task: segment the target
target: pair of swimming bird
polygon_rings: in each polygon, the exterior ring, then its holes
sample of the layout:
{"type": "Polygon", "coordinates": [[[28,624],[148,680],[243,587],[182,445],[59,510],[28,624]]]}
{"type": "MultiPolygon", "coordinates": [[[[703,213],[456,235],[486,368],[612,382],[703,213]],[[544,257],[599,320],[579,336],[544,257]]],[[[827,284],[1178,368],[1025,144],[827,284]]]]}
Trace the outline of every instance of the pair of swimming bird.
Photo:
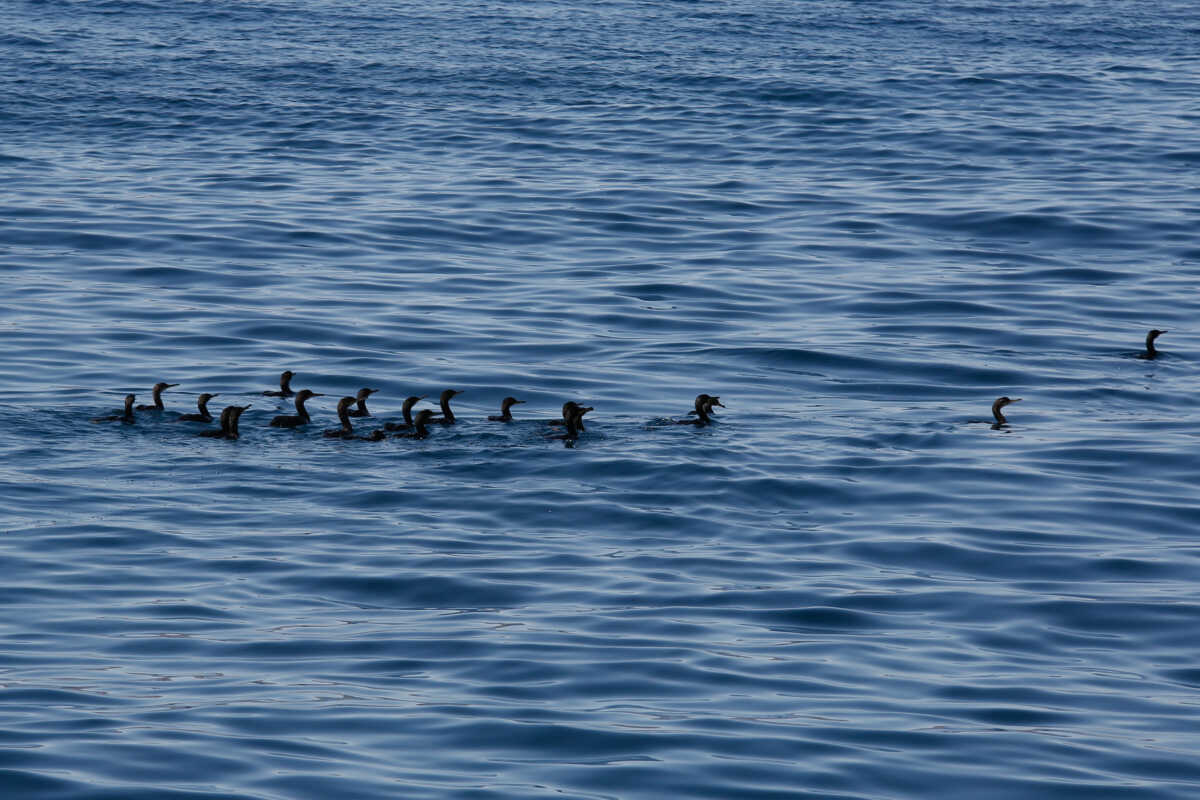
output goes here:
{"type": "MultiPolygon", "coordinates": [[[[161,395],[165,389],[180,385],[162,382],[155,385],[152,390],[153,404],[142,404],[135,407],[136,395],[132,394],[127,394],[124,401],[124,410],[122,414],[92,418],[93,422],[121,421],[127,423],[135,422],[134,410],[149,411],[160,411],[165,410],[162,400],[161,395]]],[[[201,395],[201,411],[206,415],[197,421],[211,421],[212,419],[203,404],[216,395],[201,395]]],[[[198,417],[198,415],[183,415],[189,417],[198,417]]]]}
{"type": "MultiPolygon", "coordinates": [[[[1136,355],[1138,359],[1155,360],[1159,354],[1155,344],[1155,339],[1169,331],[1153,329],[1147,333],[1145,341],[1145,351],[1136,355]]],[[[1021,398],[1012,399],[1005,395],[996,399],[992,406],[992,413],[995,420],[994,427],[1007,425],[1007,419],[1002,412],[1003,408],[1015,402],[1020,402],[1021,398]]]]}

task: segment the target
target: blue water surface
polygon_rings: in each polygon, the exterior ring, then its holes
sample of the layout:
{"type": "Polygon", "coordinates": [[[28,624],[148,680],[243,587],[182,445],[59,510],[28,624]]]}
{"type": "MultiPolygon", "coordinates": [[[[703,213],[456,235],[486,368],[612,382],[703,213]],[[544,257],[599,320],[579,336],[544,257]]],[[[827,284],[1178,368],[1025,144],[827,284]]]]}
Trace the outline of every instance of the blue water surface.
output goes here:
{"type": "Polygon", "coordinates": [[[1200,437],[1195,401],[1200,387],[1200,21],[1184,0],[782,2],[267,0],[12,0],[0,36],[0,791],[3,797],[124,800],[394,798],[1194,798],[1200,795],[1200,437]],[[403,397],[459,388],[458,421],[423,440],[327,440],[339,396],[377,387],[361,432],[397,417],[403,397]],[[249,403],[237,442],[196,437],[205,424],[176,422],[202,392],[220,392],[213,408],[249,403]],[[307,430],[267,427],[291,402],[263,396],[285,368],[316,393],[307,430]],[[89,422],[161,381],[180,384],[133,424],[89,422]],[[595,406],[578,441],[549,438],[567,399],[595,406]],[[726,404],[713,426],[677,425],[701,391],[726,404]],[[523,399],[512,424],[485,421],[507,394],[523,399]],[[1137,359],[1149,328],[1165,329],[1159,359],[1137,359]],[[988,410],[997,396],[1022,397],[997,429],[988,410]]]}

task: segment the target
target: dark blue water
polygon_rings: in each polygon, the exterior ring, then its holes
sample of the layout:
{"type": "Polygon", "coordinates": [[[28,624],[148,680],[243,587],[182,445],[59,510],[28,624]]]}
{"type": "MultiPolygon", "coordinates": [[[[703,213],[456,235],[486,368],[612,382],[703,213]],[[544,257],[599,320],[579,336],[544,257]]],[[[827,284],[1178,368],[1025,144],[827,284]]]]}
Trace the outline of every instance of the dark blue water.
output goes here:
{"type": "Polygon", "coordinates": [[[16,798],[871,798],[1194,798],[1200,795],[1200,436],[1195,400],[1200,386],[1200,25],[1192,2],[666,2],[543,0],[468,3],[13,0],[5,5],[0,57],[0,795],[16,798]],[[421,441],[329,441],[337,397],[375,386],[366,430],[396,416],[404,396],[457,388],[460,422],[421,441]],[[203,425],[172,422],[202,392],[220,392],[214,407],[251,402],[236,443],[195,437],[203,425]],[[309,432],[266,427],[290,403],[261,396],[287,367],[317,393],[309,432]],[[162,380],[168,412],[125,425],[89,423],[162,380]],[[567,398],[596,407],[574,448],[545,434],[567,398]],[[698,391],[719,394],[728,408],[708,428],[656,424],[685,414],[698,391]],[[484,421],[509,393],[525,400],[511,426],[484,421]],[[1020,397],[1005,428],[991,428],[989,406],[998,395],[1020,397]],[[1150,327],[1166,329],[1157,361],[1135,358],[1150,327]]]}

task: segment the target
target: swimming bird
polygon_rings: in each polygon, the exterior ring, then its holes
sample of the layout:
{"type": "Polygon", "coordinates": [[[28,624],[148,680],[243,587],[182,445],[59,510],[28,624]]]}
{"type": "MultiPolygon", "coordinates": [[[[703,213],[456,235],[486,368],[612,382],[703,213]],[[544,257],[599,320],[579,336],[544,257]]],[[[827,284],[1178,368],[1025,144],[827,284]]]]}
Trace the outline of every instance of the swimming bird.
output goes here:
{"type": "Polygon", "coordinates": [[[724,404],[720,402],[720,396],[709,396],[704,405],[704,411],[711,417],[715,417],[713,410],[714,406],[725,408],[724,404]]]}
{"type": "Polygon", "coordinates": [[[511,407],[516,404],[521,404],[526,402],[510,397],[505,397],[501,404],[501,411],[500,415],[492,415],[488,417],[488,421],[496,421],[509,422],[513,420],[511,412],[511,407]]]}
{"type": "Polygon", "coordinates": [[[449,402],[452,398],[459,394],[464,393],[460,390],[447,389],[441,393],[439,401],[442,413],[442,417],[434,417],[429,421],[444,424],[455,424],[456,419],[450,407],[449,402]]]}
{"type": "Polygon", "coordinates": [[[349,412],[349,416],[354,417],[364,417],[371,416],[366,404],[366,400],[372,394],[380,390],[367,388],[362,388],[357,392],[356,399],[357,407],[349,412]]]}
{"type": "Polygon", "coordinates": [[[570,401],[564,405],[564,417],[567,430],[565,434],[549,435],[548,438],[558,440],[565,440],[569,443],[577,439],[580,432],[585,431],[582,422],[583,415],[595,409],[591,407],[585,407],[570,401]],[[567,409],[567,405],[574,406],[567,409]]]}
{"type": "MultiPolygon", "coordinates": [[[[582,408],[581,404],[575,401],[566,401],[562,407],[562,418],[546,421],[553,426],[559,426],[567,424],[571,418],[575,416],[578,410],[582,408]]],[[[579,430],[584,430],[581,419],[579,422],[579,430]]]]}
{"type": "Polygon", "coordinates": [[[164,406],[161,397],[161,393],[167,388],[178,386],[179,384],[160,382],[155,384],[152,390],[153,404],[144,404],[136,406],[137,410],[164,410],[164,406]]]}
{"type": "Polygon", "coordinates": [[[90,420],[95,423],[105,422],[120,421],[127,424],[135,422],[133,411],[136,398],[135,394],[127,394],[124,401],[124,413],[119,415],[112,415],[93,418],[90,420]]]}
{"type": "Polygon", "coordinates": [[[693,411],[688,413],[696,417],[677,420],[676,424],[686,425],[703,426],[709,424],[711,421],[709,414],[714,404],[724,407],[719,401],[719,397],[715,398],[707,394],[702,393],[695,398],[693,411]]]}
{"type": "Polygon", "coordinates": [[[216,430],[208,430],[200,432],[197,436],[212,438],[221,438],[235,440],[239,438],[238,421],[242,413],[252,406],[248,405],[244,406],[229,406],[222,410],[220,417],[220,428],[216,430]]]}
{"type": "MultiPolygon", "coordinates": [[[[725,408],[724,404],[720,402],[719,396],[714,396],[704,395],[707,399],[703,406],[705,413],[711,418],[710,421],[716,421],[716,416],[713,410],[714,405],[725,408]]],[[[697,414],[697,410],[692,410],[688,412],[689,417],[697,414]]]]}
{"type": "Polygon", "coordinates": [[[330,438],[349,438],[353,436],[353,428],[350,421],[351,412],[349,407],[357,402],[355,397],[346,396],[340,399],[337,406],[337,413],[341,424],[340,428],[324,430],[323,435],[330,438]]]}
{"type": "Polygon", "coordinates": [[[197,399],[197,405],[200,413],[195,414],[183,414],[179,415],[176,421],[209,422],[213,421],[213,416],[208,410],[207,405],[208,401],[215,397],[219,396],[219,393],[203,393],[197,399]]]}
{"type": "Polygon", "coordinates": [[[428,430],[426,426],[430,421],[433,421],[433,412],[429,409],[421,409],[415,416],[413,423],[414,428],[413,432],[396,434],[393,438],[400,438],[423,439],[428,436],[428,430]]]}
{"type": "Polygon", "coordinates": [[[234,406],[229,406],[222,410],[219,419],[219,428],[214,430],[208,430],[197,433],[197,436],[209,438],[224,438],[228,432],[229,428],[229,420],[234,406]]]}
{"type": "Polygon", "coordinates": [[[280,377],[280,391],[265,391],[261,394],[265,396],[282,397],[286,398],[291,397],[295,394],[290,387],[290,382],[294,374],[291,370],[285,370],[280,377]]]}
{"type": "Polygon", "coordinates": [[[1153,329],[1148,332],[1145,342],[1146,351],[1138,355],[1138,358],[1152,360],[1156,358],[1159,354],[1155,347],[1154,341],[1159,336],[1169,331],[1153,329]]]}
{"type": "Polygon", "coordinates": [[[280,415],[273,418],[269,424],[271,427],[294,428],[308,424],[311,420],[304,404],[309,398],[325,396],[321,393],[316,393],[305,388],[296,394],[295,399],[296,415],[280,415]]]}
{"type": "Polygon", "coordinates": [[[403,423],[388,422],[384,424],[383,429],[389,431],[394,431],[411,429],[413,426],[412,407],[421,400],[426,399],[426,396],[408,396],[402,404],[403,423]]]}
{"type": "Polygon", "coordinates": [[[232,406],[228,424],[228,430],[225,438],[234,440],[238,439],[240,434],[238,424],[240,417],[252,405],[248,404],[244,406],[232,406]]]}
{"type": "Polygon", "coordinates": [[[996,422],[993,427],[998,427],[1007,424],[1008,421],[1001,411],[1004,407],[1012,403],[1020,402],[1022,398],[1011,399],[1005,395],[996,399],[992,406],[992,412],[996,422]]]}

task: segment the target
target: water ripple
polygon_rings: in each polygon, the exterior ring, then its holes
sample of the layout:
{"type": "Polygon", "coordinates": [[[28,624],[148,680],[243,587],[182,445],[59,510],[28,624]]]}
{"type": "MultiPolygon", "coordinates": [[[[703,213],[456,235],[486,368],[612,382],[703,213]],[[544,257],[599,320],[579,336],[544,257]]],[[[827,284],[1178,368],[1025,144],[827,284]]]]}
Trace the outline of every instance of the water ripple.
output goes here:
{"type": "Polygon", "coordinates": [[[0,266],[8,301],[0,318],[0,783],[6,796],[58,798],[728,797],[753,798],[1101,797],[1170,800],[1195,796],[1197,481],[1194,360],[1197,281],[1194,8],[1182,2],[781,4],[767,2],[391,4],[43,0],[11,10],[1,39],[0,266]],[[402,399],[455,387],[458,421],[423,440],[326,440],[338,397],[377,387],[359,432],[399,418],[402,399]],[[203,392],[219,392],[213,407],[249,404],[237,442],[196,437],[206,424],[174,421],[203,392]],[[292,401],[263,396],[286,368],[313,391],[311,431],[267,427],[292,401]],[[133,424],[90,423],[161,381],[180,384],[133,424]],[[596,406],[577,442],[550,425],[568,398],[596,406]],[[680,425],[698,391],[722,396],[715,425],[680,425]],[[525,400],[509,425],[486,421],[507,394],[525,400]],[[992,428],[991,400],[1019,396],[1004,428],[992,428]],[[1148,329],[1165,329],[1159,359],[1138,358],[1148,329]]]}

